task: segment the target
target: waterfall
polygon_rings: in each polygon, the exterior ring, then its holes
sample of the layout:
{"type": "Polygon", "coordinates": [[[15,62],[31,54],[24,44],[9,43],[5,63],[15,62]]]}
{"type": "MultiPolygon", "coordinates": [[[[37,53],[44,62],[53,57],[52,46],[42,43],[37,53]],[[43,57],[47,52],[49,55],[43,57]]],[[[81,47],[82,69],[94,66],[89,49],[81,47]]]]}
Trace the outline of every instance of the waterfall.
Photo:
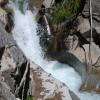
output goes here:
{"type": "Polygon", "coordinates": [[[9,0],[10,4],[14,3],[12,4],[14,4],[13,7],[15,7],[19,9],[21,9],[19,10],[23,13],[25,13],[25,12],[28,8],[28,0],[9,0]]]}
{"type": "Polygon", "coordinates": [[[96,94],[93,93],[79,92],[79,90],[81,83],[81,79],[78,73],[76,73],[76,71],[71,67],[65,64],[58,63],[57,61],[49,61],[46,59],[44,59],[43,55],[44,55],[40,46],[39,41],[39,36],[37,34],[37,30],[38,28],[37,23],[35,18],[36,16],[36,12],[38,11],[31,12],[30,10],[26,10],[24,14],[18,9],[18,6],[15,6],[15,3],[11,3],[10,6],[11,7],[13,8],[14,12],[14,23],[15,25],[13,31],[12,29],[13,36],[19,46],[26,56],[30,59],[35,63],[41,66],[46,72],[51,73],[54,77],[63,82],[68,86],[70,90],[71,90],[77,95],[82,99],[80,100],[100,100],[100,96],[96,94]]]}

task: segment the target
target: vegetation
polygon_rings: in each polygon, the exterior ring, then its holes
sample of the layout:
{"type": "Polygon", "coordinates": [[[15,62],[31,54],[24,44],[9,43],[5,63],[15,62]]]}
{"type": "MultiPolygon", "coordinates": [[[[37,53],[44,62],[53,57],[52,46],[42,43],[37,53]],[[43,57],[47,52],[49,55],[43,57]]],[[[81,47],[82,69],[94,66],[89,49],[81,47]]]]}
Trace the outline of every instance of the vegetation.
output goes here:
{"type": "Polygon", "coordinates": [[[60,4],[62,6],[57,7],[55,11],[54,11],[52,15],[53,15],[53,23],[55,24],[59,24],[65,21],[68,21],[73,18],[71,17],[75,17],[73,16],[77,15],[78,11],[79,12],[81,0],[68,0],[63,4],[62,5],[60,4]]]}
{"type": "Polygon", "coordinates": [[[70,10],[71,12],[76,14],[77,13],[78,13],[81,5],[79,4],[81,4],[81,0],[68,0],[69,2],[70,10]]]}
{"type": "Polygon", "coordinates": [[[54,10],[53,17],[53,23],[58,24],[65,21],[70,19],[74,14],[72,14],[72,12],[68,9],[65,8],[65,7],[62,7],[58,8],[55,12],[54,10]]]}
{"type": "Polygon", "coordinates": [[[25,99],[28,100],[36,100],[36,98],[32,96],[29,96],[25,99]]]}

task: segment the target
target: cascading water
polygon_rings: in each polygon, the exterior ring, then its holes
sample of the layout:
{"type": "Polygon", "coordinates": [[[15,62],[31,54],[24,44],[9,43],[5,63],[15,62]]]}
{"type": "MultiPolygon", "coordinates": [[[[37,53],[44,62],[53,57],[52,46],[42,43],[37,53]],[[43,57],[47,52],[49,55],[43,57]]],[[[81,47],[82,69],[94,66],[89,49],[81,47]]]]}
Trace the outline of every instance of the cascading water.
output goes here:
{"type": "Polygon", "coordinates": [[[81,80],[80,76],[76,73],[74,69],[67,65],[59,63],[56,61],[48,61],[45,59],[44,59],[42,50],[39,43],[39,36],[37,34],[37,23],[35,19],[36,13],[38,11],[34,11],[33,14],[30,10],[26,10],[24,15],[13,2],[12,4],[11,2],[10,7],[12,7],[14,11],[14,23],[15,25],[13,31],[12,30],[13,36],[19,46],[28,58],[30,59],[38,65],[40,65],[46,72],[50,73],[56,78],[63,82],[77,95],[82,99],[80,100],[100,100],[100,95],[99,95],[92,93],[85,93],[79,92],[79,88],[81,84],[81,80]]]}

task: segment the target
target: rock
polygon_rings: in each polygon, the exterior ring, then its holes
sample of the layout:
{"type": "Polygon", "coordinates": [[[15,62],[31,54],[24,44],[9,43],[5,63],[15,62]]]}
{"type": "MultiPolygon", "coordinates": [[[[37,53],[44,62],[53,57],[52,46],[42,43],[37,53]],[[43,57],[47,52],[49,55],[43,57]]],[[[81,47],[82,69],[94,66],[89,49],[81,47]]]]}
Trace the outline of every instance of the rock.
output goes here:
{"type": "Polygon", "coordinates": [[[93,65],[93,69],[88,73],[85,83],[83,84],[82,85],[80,89],[83,91],[87,91],[91,92],[94,91],[100,94],[100,76],[99,78],[100,74],[100,66],[98,67],[94,67],[93,65]]]}
{"type": "MultiPolygon", "coordinates": [[[[83,45],[83,48],[77,47],[75,50],[70,51],[71,53],[74,54],[80,61],[84,63],[87,60],[87,63],[89,63],[89,57],[88,54],[89,54],[89,44],[85,44],[85,45],[83,45]],[[86,55],[86,60],[85,60],[85,55],[86,55]],[[84,52],[84,49],[85,49],[85,52],[84,52]],[[83,49],[83,48],[85,48],[83,49]]],[[[92,44],[91,54],[92,54],[92,62],[94,64],[100,56],[100,50],[99,47],[96,45],[94,43],[92,44]]]]}
{"type": "MultiPolygon", "coordinates": [[[[94,28],[92,31],[93,32],[92,37],[93,37],[93,41],[96,45],[100,47],[100,35],[94,28]]],[[[83,38],[84,36],[86,40],[87,39],[89,41],[91,36],[90,32],[91,33],[91,30],[88,31],[82,34],[83,38]]]]}
{"type": "MultiPolygon", "coordinates": [[[[92,60],[93,66],[92,64],[92,68],[91,70],[91,66],[87,66],[86,80],[84,81],[80,89],[80,90],[84,91],[88,91],[89,92],[94,91],[98,93],[100,93],[100,77],[99,79],[100,73],[100,59],[99,61],[100,55],[100,51],[98,47],[99,46],[94,45],[92,49],[92,60]]],[[[80,48],[81,49],[77,48],[75,52],[74,50],[74,55],[80,60],[84,63],[85,61],[86,63],[85,58],[85,53],[84,55],[85,52],[80,48]]],[[[86,53],[86,59],[88,64],[89,62],[88,54],[90,52],[88,51],[89,49],[88,50],[89,46],[88,47],[84,46],[86,53]]]]}
{"type": "MultiPolygon", "coordinates": [[[[89,44],[83,44],[82,47],[81,47],[78,45],[79,44],[79,40],[78,39],[74,40],[74,41],[72,45],[73,45],[73,48],[68,51],[70,52],[73,54],[83,63],[85,62],[89,63],[89,44]]],[[[92,42],[91,53],[92,54],[92,62],[94,64],[100,56],[100,49],[99,46],[96,44],[96,39],[98,39],[99,36],[96,35],[96,36],[95,35],[97,33],[93,34],[94,42],[92,42]],[[97,38],[95,39],[95,37],[97,38]],[[97,36],[97,37],[96,36],[97,36]]],[[[87,33],[87,36],[86,35],[83,36],[88,37],[88,33],[87,33]]]]}
{"type": "Polygon", "coordinates": [[[92,44],[92,54],[91,52],[92,56],[92,67],[90,66],[87,68],[90,70],[87,70],[87,77],[85,82],[82,87],[82,90],[90,91],[94,91],[98,93],[100,93],[100,76],[99,78],[100,74],[100,67],[99,62],[100,64],[100,58],[99,60],[100,56],[100,48],[94,44],[92,44]]]}
{"type": "Polygon", "coordinates": [[[0,0],[0,6],[3,7],[8,3],[8,0],[0,0]]]}
{"type": "Polygon", "coordinates": [[[2,75],[4,79],[3,81],[9,86],[12,93],[14,93],[14,88],[15,90],[14,84],[15,86],[15,81],[13,77],[11,75],[13,71],[14,73],[14,69],[10,69],[12,68],[8,69],[8,71],[6,68],[6,71],[4,71],[3,70],[2,75]]]}
{"type": "MultiPolygon", "coordinates": [[[[96,29],[97,32],[100,33],[100,8],[99,10],[100,5],[100,1],[98,0],[93,1],[95,0],[92,1],[92,6],[93,20],[93,28],[96,29]]],[[[89,18],[90,14],[89,16],[89,8],[90,10],[89,5],[89,0],[86,0],[86,2],[83,12],[82,11],[83,16],[89,18]]]]}
{"type": "MultiPolygon", "coordinates": [[[[4,79],[3,76],[0,75],[0,100],[16,100],[15,95],[14,97],[14,93],[13,95],[11,91],[10,92],[10,87],[5,83],[3,79],[4,79]]],[[[1,74],[1,70],[0,72],[1,74]]]]}
{"type": "Polygon", "coordinates": [[[13,23],[12,14],[13,10],[6,5],[8,2],[8,0],[1,0],[0,3],[0,23],[2,23],[6,30],[10,33],[13,25],[15,25],[13,23]]]}
{"type": "Polygon", "coordinates": [[[81,32],[82,33],[84,33],[90,30],[90,23],[88,18],[84,18],[81,16],[80,16],[77,18],[78,22],[77,30],[81,32]]]}
{"type": "MultiPolygon", "coordinates": [[[[0,22],[0,62],[3,62],[1,60],[4,53],[5,49],[7,46],[7,45],[11,45],[9,46],[13,45],[11,46],[15,45],[15,42],[12,36],[7,33],[4,28],[1,24],[0,22]]],[[[6,63],[4,63],[4,65],[8,64],[6,63]]],[[[12,62],[12,60],[7,60],[10,61],[12,62]]],[[[8,58],[10,58],[9,55],[8,56],[8,58]]],[[[1,67],[3,66],[1,65],[0,63],[1,67]]],[[[5,54],[5,56],[6,55],[8,54],[5,54]]],[[[5,57],[6,60],[6,56],[5,57]]],[[[5,68],[5,66],[3,67],[5,68]]],[[[10,63],[10,62],[9,61],[9,63],[10,63]]]]}
{"type": "MultiPolygon", "coordinates": [[[[92,64],[94,64],[100,56],[100,48],[96,45],[93,43],[92,44],[91,52],[92,56],[92,64]]],[[[89,55],[88,57],[89,51],[89,45],[84,45],[85,50],[86,52],[87,62],[89,62],[89,55]]]]}
{"type": "Polygon", "coordinates": [[[30,10],[31,8],[31,10],[35,7],[33,6],[37,7],[41,7],[42,4],[44,0],[28,0],[30,10]]]}
{"type": "Polygon", "coordinates": [[[69,90],[69,92],[72,98],[72,100],[80,100],[73,92],[69,90]]]}
{"type": "Polygon", "coordinates": [[[0,3],[4,2],[4,0],[0,0],[0,3]]]}
{"type": "Polygon", "coordinates": [[[100,67],[100,56],[95,63],[94,62],[93,66],[98,67],[100,67]]]}
{"type": "MultiPolygon", "coordinates": [[[[1,60],[0,58],[1,62],[0,60],[1,64],[0,63],[1,67],[0,72],[1,70],[3,77],[4,75],[5,82],[10,86],[12,91],[14,92],[16,88],[15,86],[19,86],[19,82],[20,83],[25,70],[27,63],[26,65],[27,60],[23,53],[16,44],[12,36],[5,31],[3,27],[0,27],[0,42],[1,40],[0,48],[2,55],[1,60]],[[13,76],[13,78],[12,80],[11,73],[13,76]],[[1,48],[4,48],[2,52],[1,48]],[[13,71],[13,74],[12,73],[13,71]]],[[[28,80],[26,80],[26,84],[28,85],[25,85],[25,92],[24,92],[25,94],[28,89],[30,87],[28,86],[30,81],[29,80],[30,80],[29,77],[30,75],[28,70],[27,78],[28,80]]],[[[20,98],[20,95],[22,95],[21,89],[20,91],[19,89],[18,95],[20,98]]],[[[25,96],[27,96],[26,93],[25,96]]],[[[12,100],[11,98],[10,100],[12,100]]]]}
{"type": "Polygon", "coordinates": [[[86,67],[79,59],[81,58],[78,59],[76,56],[69,52],[63,51],[58,51],[60,52],[55,51],[51,51],[50,53],[49,51],[49,56],[58,61],[61,63],[67,64],[74,68],[81,76],[82,78],[83,83],[86,78],[86,67]]]}
{"type": "Polygon", "coordinates": [[[52,75],[47,73],[44,71],[43,70],[40,66],[38,66],[31,62],[30,65],[31,69],[32,67],[31,72],[32,77],[33,75],[33,79],[35,83],[35,89],[36,93],[35,91],[35,96],[34,96],[36,100],[39,99],[44,100],[48,99],[53,100],[79,100],[79,98],[75,95],[74,95],[76,99],[72,99],[71,95],[72,96],[71,94],[70,96],[69,88],[68,90],[67,86],[60,82],[56,79],[53,77],[52,76],[52,75]]]}
{"type": "Polygon", "coordinates": [[[46,8],[50,8],[55,2],[55,0],[44,0],[43,4],[46,8]]]}
{"type": "Polygon", "coordinates": [[[7,12],[7,23],[5,27],[5,30],[9,33],[11,33],[11,31],[14,25],[13,20],[13,13],[12,15],[13,11],[11,8],[7,7],[3,9],[7,12]]]}
{"type": "Polygon", "coordinates": [[[88,65],[89,63],[89,44],[87,44],[83,45],[84,49],[83,49],[79,47],[78,46],[75,50],[71,51],[70,52],[76,56],[84,65],[85,63],[83,62],[86,62],[87,67],[86,76],[85,80],[84,80],[82,85],[80,89],[80,90],[85,91],[90,91],[88,92],[94,91],[98,93],[100,93],[100,77],[99,79],[100,73],[100,48],[96,45],[93,43],[92,44],[91,53],[92,63],[92,67],[88,65]]]}
{"type": "Polygon", "coordinates": [[[2,60],[1,61],[2,69],[5,68],[3,69],[7,69],[7,65],[8,66],[12,68],[15,68],[17,66],[18,67],[19,66],[20,67],[25,61],[26,63],[26,58],[22,52],[18,47],[15,42],[15,41],[11,35],[7,33],[3,27],[2,26],[1,24],[0,29],[0,48],[4,48],[2,47],[6,48],[3,50],[5,50],[3,54],[2,60]],[[13,65],[13,67],[10,66],[13,65]]]}
{"type": "Polygon", "coordinates": [[[100,36],[100,21],[93,20],[93,27],[100,36]]]}
{"type": "Polygon", "coordinates": [[[7,12],[1,8],[0,9],[0,19],[1,23],[5,26],[7,23],[7,12]]]}
{"type": "MultiPolygon", "coordinates": [[[[1,47],[3,48],[0,48],[0,61],[4,52],[5,47],[1,47]]],[[[1,65],[0,63],[0,67],[1,69],[1,65]]]]}
{"type": "Polygon", "coordinates": [[[4,27],[7,25],[8,21],[7,17],[9,16],[6,14],[8,14],[5,10],[6,5],[8,2],[8,0],[0,0],[0,24],[1,22],[4,26],[4,27]]]}
{"type": "MultiPolygon", "coordinates": [[[[92,7],[93,13],[98,13],[99,15],[100,12],[100,8],[99,10],[100,5],[100,1],[98,0],[93,1],[95,0],[93,0],[92,3],[92,7]]],[[[89,0],[86,0],[86,3],[83,11],[89,11],[89,0]]]]}
{"type": "Polygon", "coordinates": [[[10,69],[15,69],[17,67],[15,62],[14,61],[14,60],[11,55],[8,51],[7,49],[7,51],[5,50],[2,57],[1,62],[1,70],[2,72],[7,70],[10,69]]]}
{"type": "Polygon", "coordinates": [[[1,61],[1,71],[4,71],[8,69],[13,69],[11,68],[15,69],[16,67],[20,67],[19,68],[26,62],[26,58],[23,54],[21,50],[15,45],[10,46],[9,44],[7,48],[6,46],[4,53],[3,51],[3,55],[1,61]]]}
{"type": "MultiPolygon", "coordinates": [[[[4,27],[0,24],[1,25],[0,30],[0,54],[1,52],[0,57],[1,57],[0,62],[1,69],[0,70],[1,71],[3,76],[4,76],[5,82],[10,86],[12,91],[14,92],[16,88],[14,87],[19,84],[15,84],[19,82],[20,82],[25,68],[26,68],[26,64],[27,60],[23,53],[16,44],[15,41],[12,36],[5,31],[4,27]],[[14,75],[13,80],[11,76],[11,75],[13,71],[14,74],[13,77],[14,75]],[[15,77],[15,81],[14,79],[15,77]]],[[[22,94],[21,91],[20,93],[22,94]]],[[[13,99],[8,99],[11,100],[13,99]]],[[[28,80],[27,82],[29,82],[28,80]]],[[[26,92],[26,89],[25,90],[26,92]]]]}
{"type": "MultiPolygon", "coordinates": [[[[88,92],[94,91],[98,93],[100,93],[100,77],[99,79],[100,73],[100,49],[97,43],[97,39],[98,41],[100,38],[98,33],[94,30],[93,31],[93,38],[94,42],[92,42],[91,53],[92,62],[92,66],[93,67],[89,66],[89,44],[83,44],[81,47],[79,43],[80,42],[79,39],[79,37],[72,39],[72,38],[70,39],[75,41],[71,41],[73,42],[69,41],[70,42],[72,42],[68,44],[72,45],[68,47],[70,48],[69,51],[67,50],[69,52],[75,56],[76,58],[72,57],[71,59],[71,63],[70,60],[69,62],[71,56],[67,58],[66,59],[68,60],[62,59],[62,54],[60,57],[61,59],[59,61],[63,60],[65,64],[66,61],[69,65],[70,63],[73,65],[71,65],[72,67],[75,63],[74,62],[76,59],[77,57],[77,62],[78,60],[81,61],[82,65],[83,63],[85,67],[82,67],[81,69],[79,68],[77,68],[79,72],[79,69],[81,70],[83,69],[82,68],[86,68],[86,71],[84,75],[85,75],[85,80],[83,80],[83,83],[80,89],[80,90],[85,91],[90,91],[88,92]]],[[[83,32],[82,34],[85,39],[90,38],[90,31],[86,31],[86,33],[83,32]]],[[[74,67],[76,66],[78,67],[79,64],[77,63],[73,68],[77,69],[74,67]]],[[[58,53],[57,55],[59,55],[58,53]]]]}
{"type": "Polygon", "coordinates": [[[18,67],[20,67],[24,62],[25,64],[27,60],[25,56],[21,50],[19,49],[17,45],[9,48],[8,49],[9,55],[11,55],[11,56],[18,67]]]}
{"type": "Polygon", "coordinates": [[[15,45],[16,44],[15,41],[11,35],[6,32],[4,28],[1,24],[0,22],[0,48],[8,45],[12,46],[10,45],[15,45]]]}

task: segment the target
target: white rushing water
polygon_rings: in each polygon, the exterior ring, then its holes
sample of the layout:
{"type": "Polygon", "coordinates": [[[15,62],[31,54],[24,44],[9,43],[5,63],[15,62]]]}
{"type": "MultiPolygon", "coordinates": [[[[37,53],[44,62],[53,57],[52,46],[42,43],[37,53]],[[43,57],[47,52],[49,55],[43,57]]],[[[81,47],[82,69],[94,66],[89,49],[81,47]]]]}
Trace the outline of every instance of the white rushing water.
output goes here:
{"type": "Polygon", "coordinates": [[[47,61],[47,60],[43,58],[43,53],[40,46],[39,41],[39,37],[38,37],[36,29],[37,29],[37,23],[35,19],[35,17],[36,13],[34,11],[32,14],[32,12],[28,10],[23,15],[14,5],[14,4],[10,6],[13,8],[14,12],[14,24],[15,24],[14,28],[12,32],[13,32],[13,36],[19,46],[28,58],[32,60],[34,62],[42,67],[46,72],[51,73],[54,77],[63,82],[76,94],[82,99],[80,100],[100,100],[100,96],[96,94],[92,93],[83,93],[79,92],[79,88],[81,84],[81,80],[80,76],[76,73],[74,69],[67,65],[59,63],[56,61],[47,61]]]}

